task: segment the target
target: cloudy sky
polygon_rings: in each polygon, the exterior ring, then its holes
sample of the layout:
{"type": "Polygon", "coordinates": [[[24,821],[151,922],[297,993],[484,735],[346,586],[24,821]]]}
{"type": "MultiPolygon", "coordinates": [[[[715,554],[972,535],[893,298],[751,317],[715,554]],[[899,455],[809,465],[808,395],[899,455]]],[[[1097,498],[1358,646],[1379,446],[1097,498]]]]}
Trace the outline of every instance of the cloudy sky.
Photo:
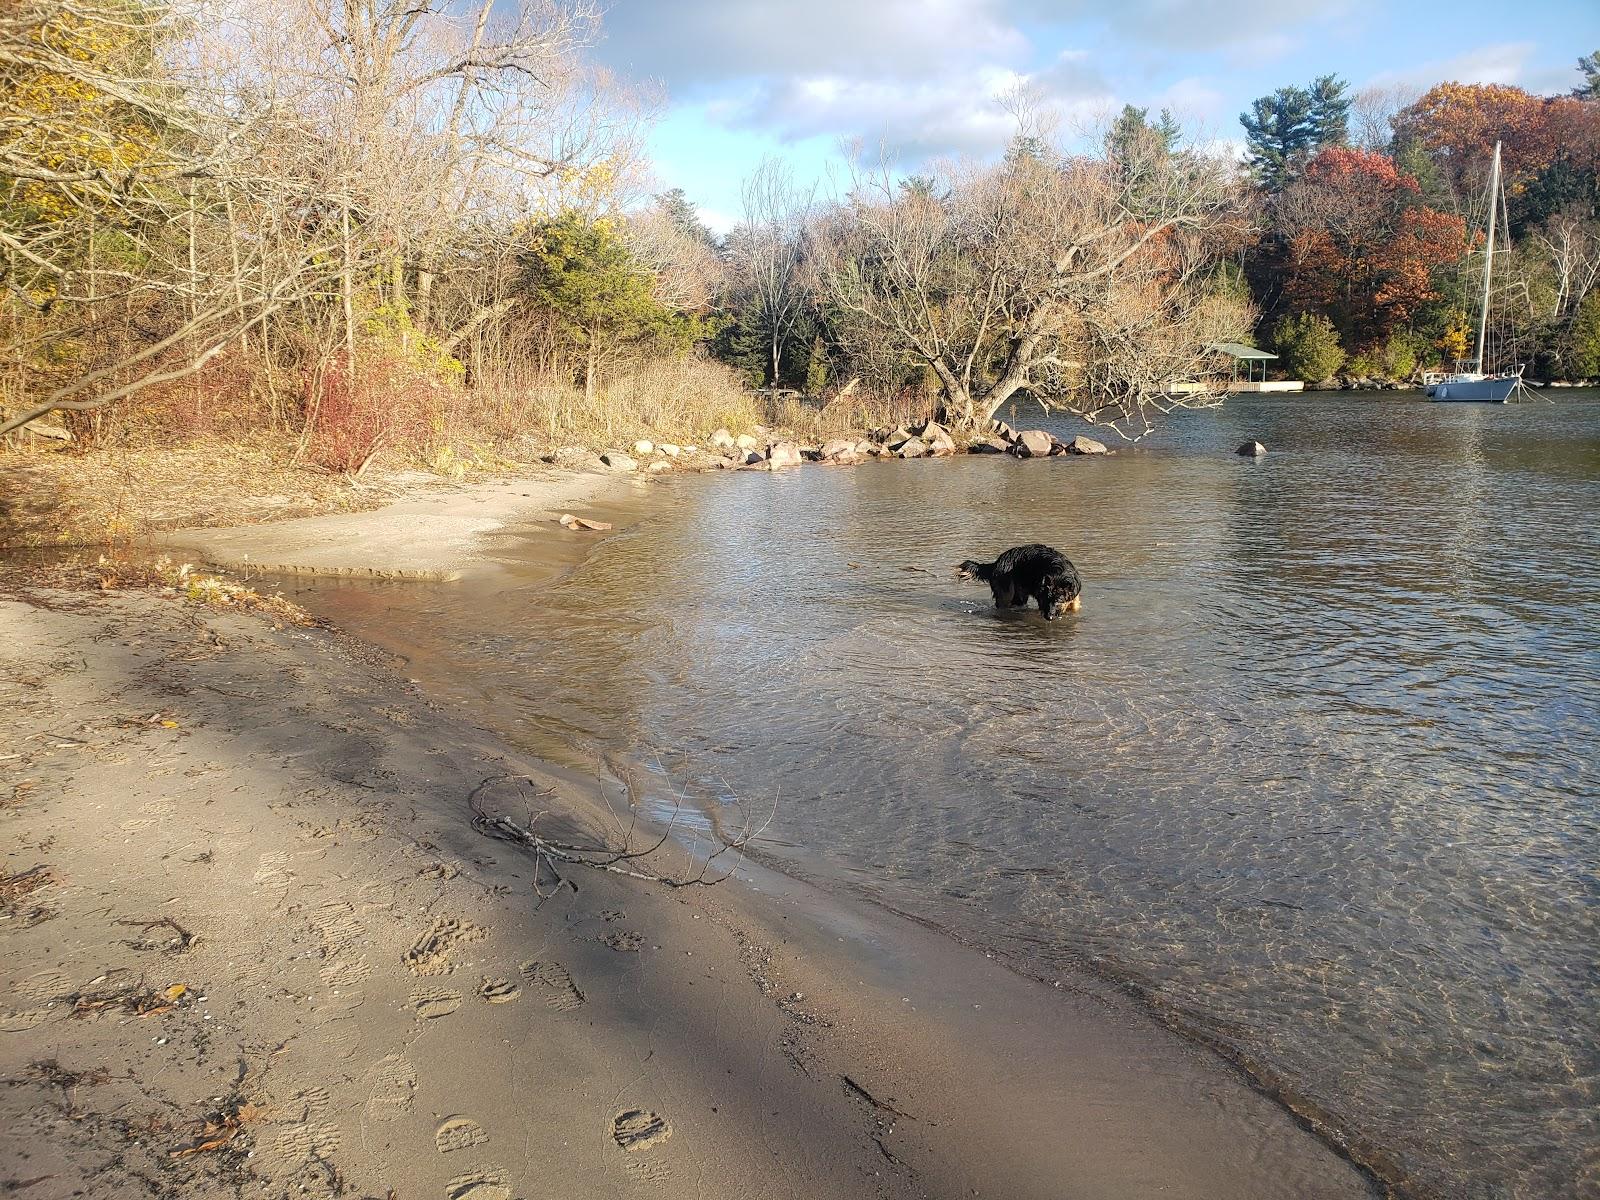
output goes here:
{"type": "Polygon", "coordinates": [[[1173,110],[1189,128],[1216,139],[1239,140],[1238,114],[1257,95],[1333,71],[1357,88],[1377,84],[1430,85],[1441,80],[1512,83],[1537,91],[1567,90],[1578,82],[1575,59],[1600,47],[1600,5],[1593,0],[1527,0],[1514,4],[1464,0],[824,0],[611,0],[597,57],[620,75],[660,81],[669,103],[650,145],[660,187],[681,187],[719,230],[727,227],[739,212],[739,179],[766,154],[781,154],[808,178],[826,176],[844,138],[891,146],[908,166],[929,155],[994,155],[1008,139],[1011,122],[993,97],[1021,81],[1049,98],[1069,126],[1088,126],[1125,103],[1173,110]]]}

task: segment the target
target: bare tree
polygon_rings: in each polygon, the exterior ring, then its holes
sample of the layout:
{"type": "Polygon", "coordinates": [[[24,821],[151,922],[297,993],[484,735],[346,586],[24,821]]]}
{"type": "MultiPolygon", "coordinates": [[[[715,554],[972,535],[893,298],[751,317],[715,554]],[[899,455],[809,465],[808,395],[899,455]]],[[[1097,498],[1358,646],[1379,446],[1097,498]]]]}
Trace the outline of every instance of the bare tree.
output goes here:
{"type": "Polygon", "coordinates": [[[325,236],[286,238],[278,218],[285,206],[235,205],[234,201],[281,188],[256,174],[249,152],[248,126],[234,118],[220,125],[192,106],[152,48],[181,34],[185,13],[166,5],[129,6],[114,0],[76,0],[69,8],[43,0],[25,0],[0,18],[0,178],[5,189],[0,227],[0,276],[6,288],[0,338],[12,414],[0,420],[0,435],[54,411],[85,412],[197,373],[242,336],[320,288],[320,265],[333,247],[325,236]]]}
{"type": "Polygon", "coordinates": [[[1393,119],[1399,112],[1415,103],[1422,94],[1422,89],[1410,85],[1397,84],[1371,86],[1357,91],[1352,98],[1349,125],[1351,146],[1365,150],[1387,152],[1394,138],[1393,119]]]}
{"type": "Polygon", "coordinates": [[[1588,219],[1580,208],[1573,206],[1553,216],[1534,232],[1533,241],[1544,250],[1554,277],[1554,292],[1548,317],[1568,327],[1586,298],[1600,282],[1600,224],[1588,219]]]}
{"type": "Polygon", "coordinates": [[[1219,254],[1244,231],[1239,190],[1224,163],[1200,154],[1146,146],[1135,163],[1058,155],[1031,138],[995,167],[940,168],[934,187],[900,188],[887,170],[856,174],[852,193],[819,234],[818,276],[847,344],[865,353],[897,352],[929,369],[939,382],[947,418],[959,424],[984,424],[1011,398],[1023,393],[1136,438],[1151,427],[1150,414],[1197,401],[1170,397],[1167,384],[1195,373],[1210,341],[1242,333],[1250,314],[1209,285],[1219,254]]]}
{"type": "Polygon", "coordinates": [[[745,181],[742,190],[742,221],[728,239],[736,288],[749,325],[760,332],[765,344],[769,385],[777,386],[781,377],[783,347],[794,332],[803,314],[806,290],[803,272],[805,234],[816,191],[798,186],[790,169],[780,160],[768,156],[745,181]]]}

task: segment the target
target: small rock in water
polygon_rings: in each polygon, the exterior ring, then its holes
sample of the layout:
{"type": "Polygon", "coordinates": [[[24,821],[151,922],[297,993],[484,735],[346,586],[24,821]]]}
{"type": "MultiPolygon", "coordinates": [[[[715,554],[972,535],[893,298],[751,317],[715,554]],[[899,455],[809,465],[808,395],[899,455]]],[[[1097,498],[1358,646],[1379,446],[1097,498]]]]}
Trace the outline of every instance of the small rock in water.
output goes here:
{"type": "Polygon", "coordinates": [[[621,472],[632,472],[637,470],[638,464],[636,460],[618,451],[608,451],[600,456],[600,461],[611,470],[621,472]]]}
{"type": "Polygon", "coordinates": [[[913,437],[902,442],[897,446],[892,448],[899,457],[904,459],[917,458],[923,456],[927,453],[927,447],[921,439],[913,437]]]}
{"type": "Polygon", "coordinates": [[[768,450],[767,458],[768,464],[774,470],[791,466],[798,466],[802,461],[802,455],[800,449],[796,444],[786,441],[781,441],[771,445],[768,450]]]}
{"type": "Polygon", "coordinates": [[[1266,447],[1262,443],[1252,440],[1242,444],[1235,453],[1240,456],[1259,457],[1267,453],[1266,447]]]}
{"type": "Polygon", "coordinates": [[[836,438],[828,441],[821,448],[821,458],[826,462],[855,452],[856,444],[852,439],[836,438]]]}
{"type": "Polygon", "coordinates": [[[1027,430],[1018,435],[1016,448],[1022,457],[1044,457],[1050,455],[1053,445],[1053,440],[1049,434],[1041,430],[1027,430]]]}
{"type": "Polygon", "coordinates": [[[976,454],[998,454],[1005,453],[1008,447],[1004,441],[997,437],[976,441],[969,446],[969,453],[976,454]]]}
{"type": "Polygon", "coordinates": [[[1068,450],[1074,454],[1107,454],[1107,448],[1102,442],[1080,435],[1073,438],[1067,445],[1068,450]]]}
{"type": "Polygon", "coordinates": [[[653,474],[659,474],[672,470],[672,465],[670,461],[662,459],[656,459],[648,464],[646,468],[647,472],[653,474]]]}

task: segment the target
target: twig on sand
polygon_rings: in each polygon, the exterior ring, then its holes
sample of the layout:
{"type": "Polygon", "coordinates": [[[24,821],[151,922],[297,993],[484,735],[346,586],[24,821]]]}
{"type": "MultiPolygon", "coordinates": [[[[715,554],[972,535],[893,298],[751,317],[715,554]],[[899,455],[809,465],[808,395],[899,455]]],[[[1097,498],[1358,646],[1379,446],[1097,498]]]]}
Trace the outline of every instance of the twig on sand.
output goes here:
{"type": "MultiPolygon", "coordinates": [[[[188,951],[198,939],[197,935],[187,930],[171,917],[162,917],[153,919],[123,919],[116,921],[119,925],[139,928],[148,932],[151,928],[164,927],[168,928],[177,936],[168,940],[165,947],[175,953],[183,953],[188,951]]],[[[136,949],[146,949],[150,947],[141,942],[125,941],[122,943],[136,949]]]]}
{"type": "Polygon", "coordinates": [[[848,1075],[841,1074],[841,1078],[847,1089],[877,1109],[908,1119],[915,1119],[908,1114],[877,1098],[863,1086],[848,1075]]]}
{"type": "MultiPolygon", "coordinates": [[[[583,866],[671,887],[712,886],[728,878],[738,868],[713,876],[712,864],[728,850],[740,851],[760,830],[747,830],[735,839],[723,839],[718,849],[707,856],[694,876],[670,876],[635,865],[666,845],[673,832],[682,803],[681,795],[661,836],[648,846],[633,848],[631,824],[623,836],[622,847],[590,846],[556,841],[539,834],[535,826],[545,812],[530,813],[527,825],[520,825],[505,817],[491,815],[484,809],[482,794],[492,785],[509,783],[519,788],[535,783],[529,776],[499,775],[486,778],[467,796],[474,828],[483,834],[532,848],[537,864],[542,864],[561,882],[565,882],[556,863],[583,866]]],[[[537,794],[549,794],[547,788],[537,794]]]]}

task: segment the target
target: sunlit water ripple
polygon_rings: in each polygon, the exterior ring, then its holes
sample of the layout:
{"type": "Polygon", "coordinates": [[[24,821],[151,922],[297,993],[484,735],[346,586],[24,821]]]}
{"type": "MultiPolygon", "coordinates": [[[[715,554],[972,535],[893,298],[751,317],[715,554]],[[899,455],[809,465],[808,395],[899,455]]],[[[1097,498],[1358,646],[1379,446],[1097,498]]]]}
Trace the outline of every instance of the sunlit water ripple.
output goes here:
{"type": "Polygon", "coordinates": [[[673,782],[761,808],[778,798],[766,848],[814,873],[843,878],[1045,976],[1086,965],[1124,980],[1384,1153],[1416,1193],[1465,1198],[1600,1196],[1597,809],[1592,770],[1600,707],[1600,396],[1569,393],[1557,402],[1495,407],[1339,396],[1238,400],[1219,413],[1187,414],[1151,444],[1104,461],[969,459],[684,479],[653,519],[601,545],[586,565],[548,591],[501,583],[394,588],[317,585],[312,602],[372,638],[418,653],[415,672],[472,697],[490,719],[537,748],[661,755],[673,782]],[[1030,540],[1063,547],[1087,578],[1084,611],[1047,626],[1034,613],[997,615],[949,567],[1030,540]],[[1230,454],[1248,436],[1271,447],[1260,462],[1230,454]]]}

